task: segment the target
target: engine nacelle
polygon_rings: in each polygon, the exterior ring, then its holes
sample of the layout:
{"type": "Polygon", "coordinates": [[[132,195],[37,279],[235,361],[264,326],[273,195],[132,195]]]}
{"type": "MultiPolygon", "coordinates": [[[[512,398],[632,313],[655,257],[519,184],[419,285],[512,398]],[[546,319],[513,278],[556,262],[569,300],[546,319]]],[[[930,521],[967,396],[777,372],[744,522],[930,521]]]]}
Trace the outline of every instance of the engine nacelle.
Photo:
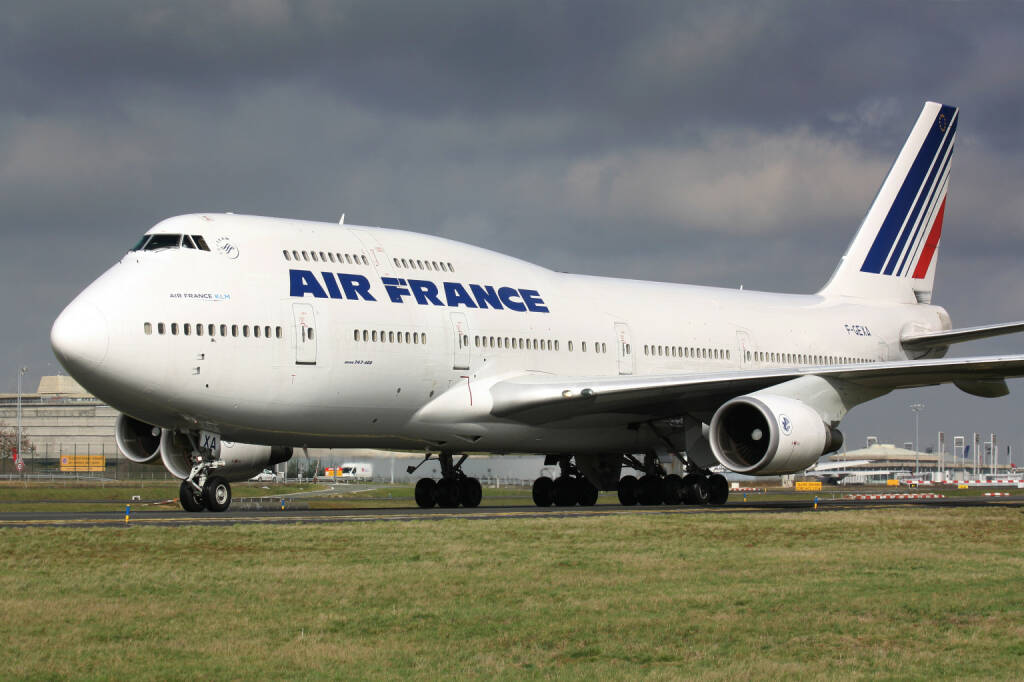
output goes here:
{"type": "Polygon", "coordinates": [[[809,405],[793,398],[769,395],[746,395],[732,399],[717,410],[712,419],[708,435],[713,454],[722,465],[737,473],[751,475],[771,475],[796,473],[812,465],[823,455],[837,450],[843,443],[842,434],[824,422],[819,413],[809,405]]]}
{"type": "MultiPolygon", "coordinates": [[[[215,472],[229,481],[245,481],[264,469],[291,459],[294,451],[289,447],[255,445],[220,441],[220,458],[225,462],[223,466],[216,468],[215,472]]],[[[190,456],[192,449],[191,444],[186,435],[176,431],[164,430],[160,442],[160,455],[164,465],[168,471],[178,478],[185,479],[191,471],[192,467],[190,456]]]]}
{"type": "Polygon", "coordinates": [[[121,413],[117,419],[115,427],[115,436],[116,444],[121,454],[131,461],[138,463],[155,463],[160,454],[161,432],[160,428],[140,421],[121,413]]]}

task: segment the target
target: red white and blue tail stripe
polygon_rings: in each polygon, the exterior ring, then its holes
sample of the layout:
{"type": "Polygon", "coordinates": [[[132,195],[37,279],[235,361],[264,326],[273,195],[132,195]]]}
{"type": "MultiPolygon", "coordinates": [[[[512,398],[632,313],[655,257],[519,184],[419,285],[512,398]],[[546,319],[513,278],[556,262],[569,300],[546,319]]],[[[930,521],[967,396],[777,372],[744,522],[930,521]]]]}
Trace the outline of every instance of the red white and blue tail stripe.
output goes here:
{"type": "Polygon", "coordinates": [[[940,240],[958,119],[958,108],[927,102],[839,267],[826,287],[822,290],[823,294],[929,302],[933,285],[937,248],[940,240]]]}

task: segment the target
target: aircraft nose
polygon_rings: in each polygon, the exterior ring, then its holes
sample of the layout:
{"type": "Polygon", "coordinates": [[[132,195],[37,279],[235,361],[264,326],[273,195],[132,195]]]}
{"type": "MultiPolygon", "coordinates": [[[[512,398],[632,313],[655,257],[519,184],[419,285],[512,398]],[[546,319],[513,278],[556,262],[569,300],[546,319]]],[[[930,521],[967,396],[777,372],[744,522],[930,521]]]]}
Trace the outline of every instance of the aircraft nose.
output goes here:
{"type": "Polygon", "coordinates": [[[100,309],[87,301],[75,300],[64,309],[53,324],[50,337],[52,349],[60,362],[71,375],[75,376],[76,372],[94,370],[103,362],[107,355],[109,343],[109,331],[107,321],[100,309]]]}

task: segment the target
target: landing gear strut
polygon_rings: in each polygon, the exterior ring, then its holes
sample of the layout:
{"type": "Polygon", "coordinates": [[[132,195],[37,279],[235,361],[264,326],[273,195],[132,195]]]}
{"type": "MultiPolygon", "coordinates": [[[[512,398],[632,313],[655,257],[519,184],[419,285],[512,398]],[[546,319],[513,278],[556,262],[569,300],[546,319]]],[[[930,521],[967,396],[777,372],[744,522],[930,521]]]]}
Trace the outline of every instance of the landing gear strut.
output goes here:
{"type": "Polygon", "coordinates": [[[559,477],[553,480],[543,475],[534,481],[532,492],[533,501],[537,506],[544,507],[553,505],[560,506],[592,506],[597,502],[599,492],[596,486],[582,474],[574,463],[572,456],[565,455],[558,458],[560,473],[559,477]]]}
{"type": "Polygon", "coordinates": [[[677,505],[683,503],[690,505],[724,505],[728,499],[729,489],[727,479],[720,474],[714,474],[685,460],[688,473],[684,476],[666,473],[655,455],[647,454],[641,464],[633,455],[624,455],[624,464],[645,472],[639,479],[631,475],[623,476],[618,483],[618,495],[620,503],[625,506],[640,505],[677,505]]]}
{"type": "Polygon", "coordinates": [[[187,478],[182,481],[179,490],[179,497],[183,510],[190,512],[200,512],[206,509],[212,512],[222,512],[227,510],[230,505],[232,495],[230,483],[224,478],[215,474],[216,469],[225,464],[213,449],[197,447],[193,434],[186,434],[192,446],[192,468],[187,478]]]}
{"type": "MultiPolygon", "coordinates": [[[[443,452],[436,456],[441,466],[442,479],[436,481],[430,478],[422,478],[417,481],[414,495],[417,505],[422,508],[431,508],[436,505],[443,508],[454,508],[461,505],[468,508],[477,507],[482,499],[482,487],[478,479],[466,475],[462,470],[462,464],[469,457],[463,453],[457,462],[453,462],[453,453],[443,452]]],[[[432,457],[429,452],[417,466],[406,469],[411,474],[432,457]]]]}

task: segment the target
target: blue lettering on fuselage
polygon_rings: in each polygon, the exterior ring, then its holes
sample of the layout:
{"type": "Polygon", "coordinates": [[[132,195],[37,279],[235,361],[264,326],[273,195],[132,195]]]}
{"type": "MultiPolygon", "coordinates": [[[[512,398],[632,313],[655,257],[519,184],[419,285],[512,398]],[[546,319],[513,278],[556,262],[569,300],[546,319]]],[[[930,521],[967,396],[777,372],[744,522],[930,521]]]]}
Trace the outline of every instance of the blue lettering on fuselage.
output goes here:
{"type": "MultiPolygon", "coordinates": [[[[517,311],[526,312],[548,313],[549,309],[537,291],[506,286],[481,285],[472,283],[467,286],[457,282],[443,282],[439,284],[428,280],[405,279],[384,276],[381,280],[389,300],[394,303],[406,303],[412,301],[419,305],[428,305],[454,308],[459,307],[517,311]]],[[[315,298],[377,301],[371,291],[371,283],[367,277],[356,274],[321,272],[319,277],[313,271],[289,269],[290,296],[301,298],[308,295],[315,298]]]]}

